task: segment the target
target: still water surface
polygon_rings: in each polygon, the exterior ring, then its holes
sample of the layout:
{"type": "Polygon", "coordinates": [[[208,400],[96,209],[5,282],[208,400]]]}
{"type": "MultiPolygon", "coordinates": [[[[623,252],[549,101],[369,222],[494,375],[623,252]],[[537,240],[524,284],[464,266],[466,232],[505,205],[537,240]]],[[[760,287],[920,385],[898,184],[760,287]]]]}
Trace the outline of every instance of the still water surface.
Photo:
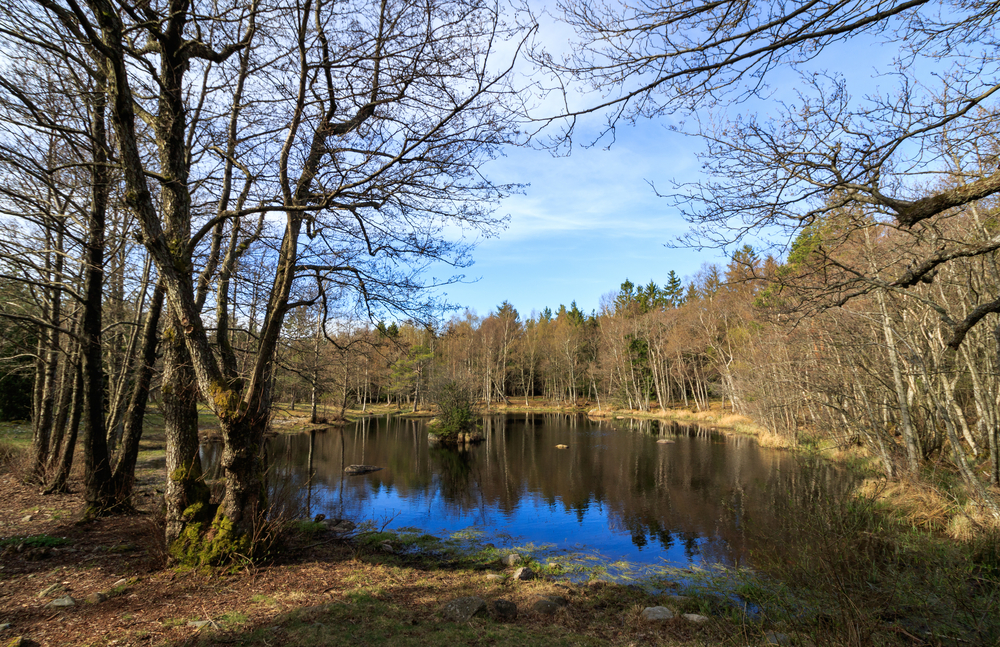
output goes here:
{"type": "MultiPolygon", "coordinates": [[[[465,450],[427,445],[425,421],[390,417],[369,418],[345,427],[295,435],[281,434],[268,442],[272,484],[301,489],[308,515],[324,514],[329,518],[369,519],[392,528],[415,528],[441,536],[471,528],[483,533],[482,543],[493,542],[499,547],[532,544],[641,564],[694,565],[751,565],[746,519],[753,517],[754,545],[761,545],[760,533],[784,525],[771,520],[771,500],[779,493],[799,492],[807,496],[845,486],[843,475],[827,464],[803,464],[789,453],[761,448],[750,438],[723,436],[703,429],[650,420],[596,421],[583,416],[556,414],[522,414],[483,418],[484,442],[465,450]],[[382,471],[356,476],[345,475],[344,467],[354,464],[382,465],[382,471]]],[[[207,465],[217,464],[220,445],[206,445],[202,452],[207,465]]]]}

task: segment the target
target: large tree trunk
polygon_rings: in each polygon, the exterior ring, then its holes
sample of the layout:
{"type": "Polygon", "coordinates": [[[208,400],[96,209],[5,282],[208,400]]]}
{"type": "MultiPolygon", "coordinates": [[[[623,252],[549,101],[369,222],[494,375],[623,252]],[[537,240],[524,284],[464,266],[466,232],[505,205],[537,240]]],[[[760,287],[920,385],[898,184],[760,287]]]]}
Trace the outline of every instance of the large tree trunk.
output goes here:
{"type": "Polygon", "coordinates": [[[153,370],[156,359],[157,337],[157,330],[164,298],[164,290],[161,284],[157,283],[142,332],[142,347],[131,396],[125,415],[122,437],[115,458],[113,475],[115,495],[118,501],[123,503],[130,500],[134,485],[134,475],[153,370]]]}
{"type": "MultiPolygon", "coordinates": [[[[189,354],[176,317],[171,313],[169,324],[165,331],[163,341],[164,369],[161,389],[166,441],[166,468],[168,477],[165,494],[166,520],[166,539],[169,546],[181,537],[190,522],[196,534],[202,529],[200,525],[212,517],[209,507],[210,492],[204,481],[199,452],[197,400],[198,390],[189,354]]],[[[174,554],[175,559],[186,560],[186,555],[174,554]]]]}
{"type": "Polygon", "coordinates": [[[112,475],[107,445],[105,421],[103,360],[102,352],[103,280],[104,235],[109,190],[107,165],[105,119],[105,94],[96,91],[91,105],[93,146],[92,191],[86,261],[84,313],[81,328],[81,351],[83,378],[83,400],[86,404],[84,435],[85,498],[88,514],[105,514],[110,510],[114,501],[112,489],[112,475]]]}

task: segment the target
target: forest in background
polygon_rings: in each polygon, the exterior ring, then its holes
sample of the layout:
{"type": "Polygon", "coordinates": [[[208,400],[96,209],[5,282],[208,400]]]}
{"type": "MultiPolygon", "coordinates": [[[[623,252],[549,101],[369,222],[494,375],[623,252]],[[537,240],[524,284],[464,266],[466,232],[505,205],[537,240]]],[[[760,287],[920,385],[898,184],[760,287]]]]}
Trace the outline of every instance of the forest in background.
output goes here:
{"type": "MultiPolygon", "coordinates": [[[[997,476],[998,385],[991,327],[973,327],[955,362],[944,357],[946,329],[933,303],[969,310],[969,292],[998,289],[996,260],[982,256],[955,263],[906,295],[886,290],[835,305],[820,291],[835,291],[840,278],[818,259],[823,238],[839,235],[835,219],[826,226],[810,228],[800,236],[786,261],[761,257],[746,245],[723,267],[708,264],[686,285],[672,270],[662,286],[653,281],[637,286],[628,280],[602,297],[600,310],[586,315],[573,303],[522,316],[507,300],[483,317],[465,311],[436,326],[408,321],[385,324],[325,315],[321,308],[304,306],[290,314],[283,327],[274,388],[279,400],[301,407],[363,410],[372,403],[389,403],[404,411],[433,408],[437,389],[454,382],[472,391],[483,409],[509,406],[560,406],[648,412],[671,408],[706,410],[717,400],[795,443],[802,438],[831,440],[839,446],[865,445],[887,476],[918,475],[924,467],[947,462],[992,506],[997,476]]],[[[57,406],[52,416],[53,458],[67,456],[67,440],[76,438],[80,421],[79,350],[71,336],[59,337],[58,347],[31,322],[47,310],[22,284],[22,300],[5,303],[5,362],[3,416],[44,422],[41,391],[49,379],[57,406]]],[[[113,272],[104,312],[113,314],[103,348],[103,362],[108,379],[109,445],[119,448],[128,400],[135,387],[138,336],[152,292],[148,266],[133,260],[132,271],[113,272]]],[[[237,301],[246,321],[228,333],[241,367],[253,357],[261,306],[250,289],[237,301]]],[[[894,234],[873,222],[849,247],[853,262],[894,254],[894,234]]],[[[148,388],[155,406],[162,397],[162,371],[157,364],[148,388]]],[[[954,226],[990,227],[967,214],[955,217],[954,226]]]]}

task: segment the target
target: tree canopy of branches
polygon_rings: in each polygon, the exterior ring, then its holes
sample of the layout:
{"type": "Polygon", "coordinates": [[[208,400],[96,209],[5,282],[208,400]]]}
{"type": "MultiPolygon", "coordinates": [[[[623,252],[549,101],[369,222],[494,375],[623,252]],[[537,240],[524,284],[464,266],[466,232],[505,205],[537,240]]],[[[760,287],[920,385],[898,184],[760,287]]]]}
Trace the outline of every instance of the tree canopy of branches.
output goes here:
{"type": "MultiPolygon", "coordinates": [[[[6,158],[19,171],[44,178],[69,167],[86,169],[82,192],[72,194],[90,227],[82,241],[88,269],[80,336],[84,373],[99,376],[104,217],[111,199],[134,218],[134,233],[152,260],[169,312],[164,335],[164,405],[168,410],[168,533],[183,543],[176,555],[212,561],[247,548],[254,523],[263,516],[261,449],[270,409],[276,353],[285,315],[299,306],[318,304],[326,314],[336,305],[372,317],[385,311],[426,318],[437,304],[421,294],[423,267],[432,260],[464,267],[471,247],[466,238],[490,234],[504,223],[491,212],[508,187],[494,185],[480,174],[478,165],[515,137],[509,60],[497,60],[497,47],[518,37],[518,25],[507,26],[498,5],[477,0],[338,2],[319,0],[239,0],[224,3],[93,0],[15,0],[0,21],[8,64],[3,83],[7,135],[75,143],[84,151],[68,162],[40,144],[6,158]],[[208,505],[207,488],[197,486],[197,419],[193,407],[199,393],[219,420],[225,442],[222,459],[227,489],[217,511],[208,505]],[[28,78],[41,60],[53,77],[77,80],[70,93],[54,86],[26,92],[16,78],[28,78]],[[78,105],[85,118],[60,120],[52,105],[78,105]],[[462,232],[460,239],[444,235],[446,226],[462,232]],[[245,316],[247,300],[253,301],[254,318],[245,316]]],[[[99,380],[86,387],[89,438],[105,438],[99,380]]],[[[88,465],[88,481],[104,482],[108,460],[98,451],[88,465]]],[[[61,195],[54,191],[39,211],[62,217],[61,195]]],[[[107,506],[114,493],[96,490],[87,498],[96,509],[107,506]]]]}
{"type": "MultiPolygon", "coordinates": [[[[665,0],[623,4],[567,0],[558,4],[557,16],[578,35],[569,54],[559,59],[538,48],[535,58],[557,81],[556,92],[572,88],[596,89],[602,98],[574,107],[570,92],[563,113],[539,119],[543,125],[562,124],[553,141],[570,143],[582,114],[604,114],[606,137],[622,122],[673,115],[688,120],[683,128],[704,139],[704,179],[680,185],[667,194],[693,225],[687,244],[726,246],[749,235],[782,228],[794,243],[789,263],[771,278],[790,287],[777,302],[807,313],[823,312],[866,296],[882,300],[883,344],[896,345],[886,301],[892,295],[906,296],[930,308],[942,323],[942,370],[951,375],[962,344],[976,324],[1000,311],[998,292],[973,290],[959,302],[920,287],[957,270],[967,259],[984,258],[989,266],[1000,247],[1000,237],[993,223],[1000,176],[996,163],[999,77],[997,6],[985,2],[906,0],[867,2],[823,0],[794,3],[738,0],[707,3],[665,0]],[[879,71],[881,88],[860,98],[849,92],[861,63],[853,44],[897,51],[891,66],[879,71]],[[765,106],[761,114],[736,115],[742,105],[765,106]],[[789,77],[797,77],[793,91],[786,91],[789,77]]],[[[920,451],[902,401],[907,391],[896,355],[890,354],[897,404],[902,409],[909,469],[916,471],[920,451]]],[[[962,475],[982,494],[977,477],[963,466],[962,475]]],[[[960,453],[961,438],[951,432],[948,443],[960,453]]]]}

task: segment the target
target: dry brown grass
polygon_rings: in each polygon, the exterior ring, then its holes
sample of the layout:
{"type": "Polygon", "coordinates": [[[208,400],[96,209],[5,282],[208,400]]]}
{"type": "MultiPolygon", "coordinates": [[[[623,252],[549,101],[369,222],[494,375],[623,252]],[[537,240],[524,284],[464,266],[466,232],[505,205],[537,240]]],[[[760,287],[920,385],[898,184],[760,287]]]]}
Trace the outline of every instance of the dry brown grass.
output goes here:
{"type": "Polygon", "coordinates": [[[873,496],[899,511],[908,522],[915,527],[934,532],[941,532],[956,540],[969,542],[987,532],[1000,531],[1000,520],[993,516],[987,508],[974,500],[959,502],[930,483],[909,479],[900,479],[889,482],[879,479],[868,479],[859,488],[859,493],[868,496],[873,496]]]}

